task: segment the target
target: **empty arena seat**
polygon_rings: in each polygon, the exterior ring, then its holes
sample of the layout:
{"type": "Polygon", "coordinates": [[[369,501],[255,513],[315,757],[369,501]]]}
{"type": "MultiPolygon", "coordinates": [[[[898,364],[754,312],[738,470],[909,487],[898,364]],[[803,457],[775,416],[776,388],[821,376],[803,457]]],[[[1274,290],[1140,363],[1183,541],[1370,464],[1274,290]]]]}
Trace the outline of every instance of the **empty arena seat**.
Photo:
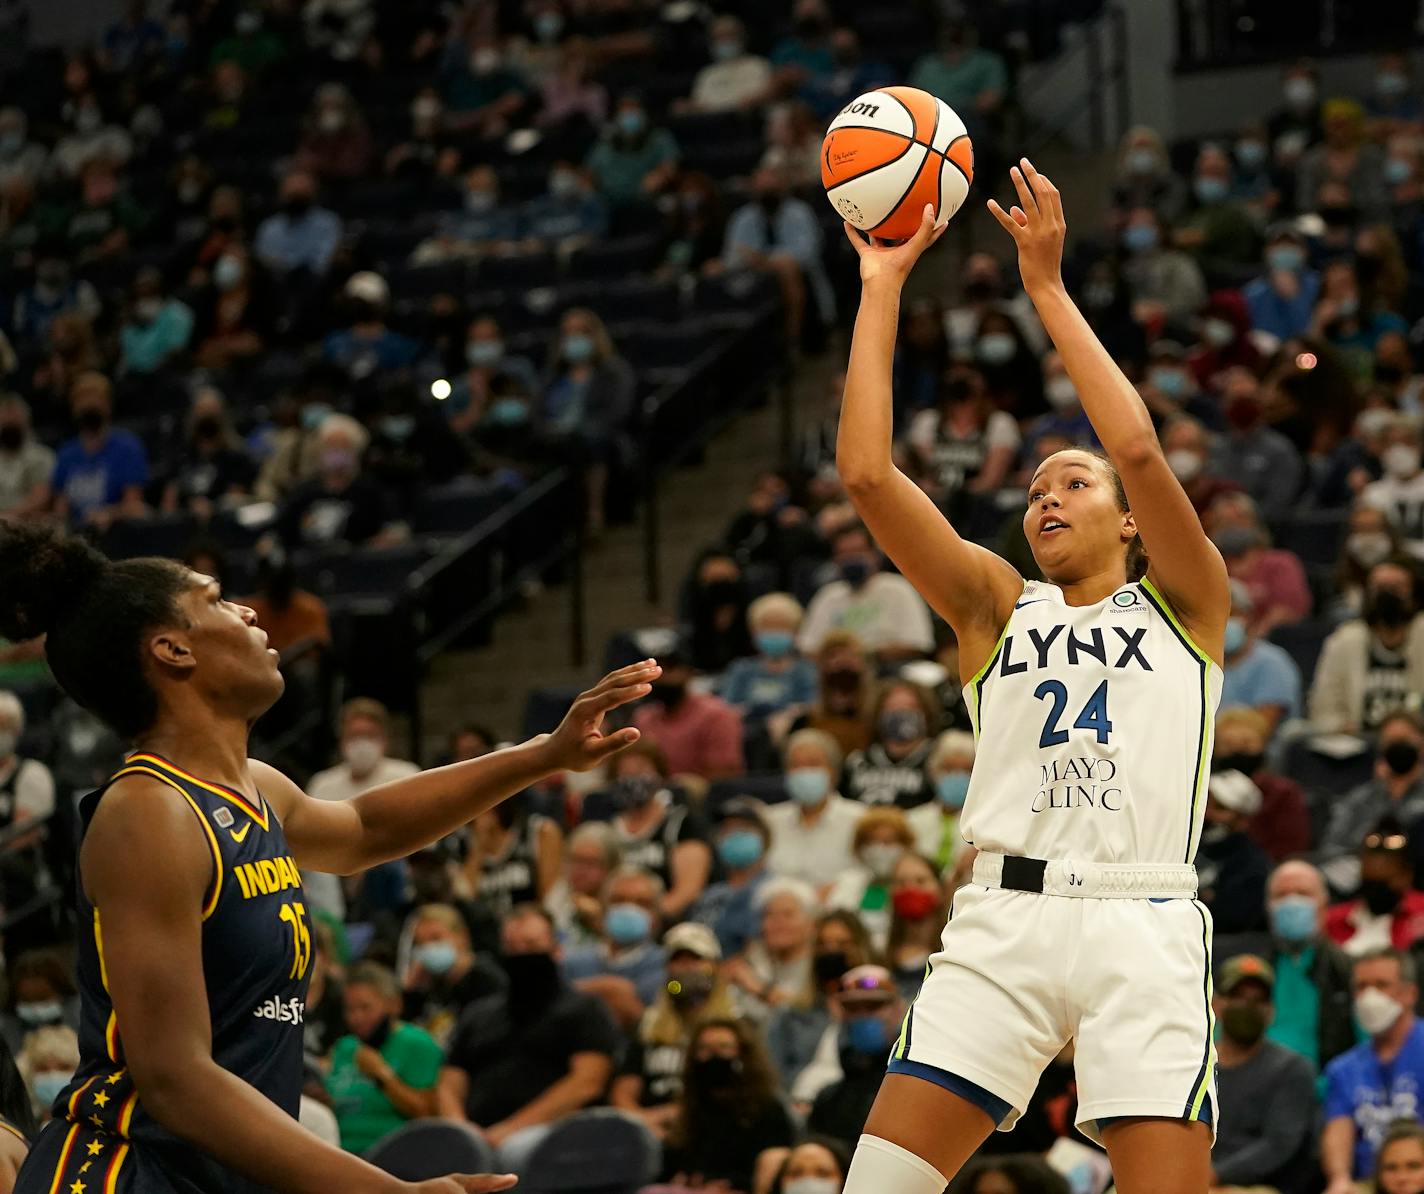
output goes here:
{"type": "Polygon", "coordinates": [[[705,807],[708,815],[715,815],[718,808],[729,800],[739,797],[750,797],[766,804],[784,803],[788,798],[783,774],[779,772],[768,772],[712,781],[706,792],[705,807]]]}
{"type": "Polygon", "coordinates": [[[408,1123],[383,1138],[367,1151],[364,1158],[378,1168],[403,1181],[414,1182],[426,1181],[456,1173],[472,1174],[493,1172],[495,1168],[494,1152],[487,1142],[473,1129],[462,1123],[436,1119],[418,1119],[408,1123]]]}
{"type": "Polygon", "coordinates": [[[555,729],[572,703],[580,694],[582,689],[578,687],[547,687],[532,689],[526,698],[521,729],[522,738],[530,738],[555,729]]]}
{"type": "Polygon", "coordinates": [[[631,1117],[613,1109],[597,1109],[577,1114],[557,1125],[534,1152],[521,1179],[520,1188],[538,1194],[554,1194],[577,1191],[581,1194],[630,1194],[654,1178],[660,1157],[660,1146],[647,1127],[631,1117]]]}
{"type": "Polygon", "coordinates": [[[534,252],[505,255],[497,254],[482,258],[477,268],[477,275],[481,286],[504,287],[526,289],[555,285],[561,272],[558,261],[553,253],[545,251],[534,252]]]}
{"type": "Polygon", "coordinates": [[[495,510],[506,491],[500,486],[473,477],[464,477],[425,492],[417,503],[414,518],[414,530],[420,534],[456,535],[468,532],[483,518],[495,510]]]}
{"type": "Polygon", "coordinates": [[[657,236],[636,235],[607,241],[588,244],[576,250],[568,261],[568,277],[575,280],[627,278],[653,266],[658,258],[660,242],[657,236]]]}
{"type": "Polygon", "coordinates": [[[1271,528],[1275,546],[1293,552],[1307,565],[1332,565],[1336,563],[1348,524],[1348,510],[1306,510],[1273,523],[1271,528]]]}
{"type": "Polygon", "coordinates": [[[398,597],[404,595],[410,576],[430,557],[429,549],[420,543],[404,543],[389,547],[370,548],[324,553],[298,564],[298,575],[311,578],[317,591],[325,595],[358,596],[372,595],[398,597]]]}
{"type": "Polygon", "coordinates": [[[127,559],[145,556],[180,558],[197,533],[197,522],[188,514],[170,514],[141,519],[129,519],[115,522],[104,535],[101,544],[103,551],[113,559],[127,559]]]}
{"type": "Polygon", "coordinates": [[[1335,629],[1334,623],[1323,619],[1313,619],[1307,621],[1279,626],[1270,631],[1267,637],[1269,641],[1285,650],[1293,659],[1300,671],[1303,685],[1308,687],[1312,679],[1324,639],[1335,629]]]}

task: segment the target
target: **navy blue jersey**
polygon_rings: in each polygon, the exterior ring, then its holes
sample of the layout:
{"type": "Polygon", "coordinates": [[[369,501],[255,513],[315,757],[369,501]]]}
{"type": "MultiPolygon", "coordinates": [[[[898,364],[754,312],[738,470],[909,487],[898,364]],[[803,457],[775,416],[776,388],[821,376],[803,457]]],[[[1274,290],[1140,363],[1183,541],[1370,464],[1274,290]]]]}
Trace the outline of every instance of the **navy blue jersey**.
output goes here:
{"type": "MultiPolygon", "coordinates": [[[[298,1113],[302,1077],[302,1022],[312,960],[310,921],[296,864],[291,857],[281,825],[266,802],[197,778],[153,754],[134,754],[111,779],[143,774],[166,784],[196,815],[213,856],[213,877],[204,895],[202,945],[213,1060],[294,1116],[298,1113]]],[[[103,1194],[132,1189],[141,1172],[156,1186],[182,1190],[255,1192],[259,1187],[219,1165],[198,1147],[179,1138],[147,1115],[125,1065],[123,1027],[109,999],[103,944],[103,910],[90,904],[80,884],[78,898],[80,928],[77,967],[81,1006],[79,1069],[54,1106],[54,1118],[31,1162],[44,1161],[43,1175],[27,1164],[16,1191],[70,1191],[74,1194],[103,1194]]],[[[86,830],[108,784],[80,802],[82,828],[86,830]]]]}

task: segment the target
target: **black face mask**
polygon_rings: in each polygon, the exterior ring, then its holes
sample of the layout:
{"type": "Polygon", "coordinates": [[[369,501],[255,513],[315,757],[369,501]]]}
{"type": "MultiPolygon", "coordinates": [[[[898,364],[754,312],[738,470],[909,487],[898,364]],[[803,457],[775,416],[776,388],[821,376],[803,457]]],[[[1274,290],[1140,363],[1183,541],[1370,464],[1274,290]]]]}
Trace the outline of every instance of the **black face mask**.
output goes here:
{"type": "Polygon", "coordinates": [[[1406,624],[1415,616],[1412,602],[1394,590],[1383,589],[1367,593],[1364,612],[1366,622],[1371,625],[1377,625],[1389,628],[1396,628],[1406,624]]]}
{"type": "Polygon", "coordinates": [[[213,416],[204,416],[195,421],[193,428],[194,437],[198,440],[209,440],[216,439],[221,433],[221,422],[213,416]]]}
{"type": "Polygon", "coordinates": [[[1235,752],[1218,756],[1213,762],[1213,771],[1220,771],[1236,770],[1248,776],[1252,775],[1261,768],[1264,756],[1262,752],[1235,752]]]}
{"type": "Polygon", "coordinates": [[[986,280],[976,280],[967,284],[965,288],[965,298],[971,302],[985,302],[996,298],[996,288],[992,283],[986,280]]]}
{"type": "Polygon", "coordinates": [[[828,23],[821,17],[806,17],[795,21],[795,28],[798,35],[803,38],[810,39],[818,38],[824,34],[828,23]]]}
{"type": "Polygon", "coordinates": [[[705,605],[712,608],[737,604],[745,594],[742,582],[730,580],[717,580],[702,586],[700,592],[705,605]]]}
{"type": "Polygon", "coordinates": [[[76,424],[81,432],[88,434],[95,434],[103,430],[107,423],[107,419],[102,410],[91,407],[80,410],[75,417],[76,424]]]}
{"type": "Polygon", "coordinates": [[[862,674],[859,670],[852,668],[835,668],[824,673],[823,680],[824,686],[829,689],[842,692],[852,691],[858,689],[862,682],[862,674]]]}
{"type": "Polygon", "coordinates": [[[817,952],[813,959],[813,971],[816,983],[823,987],[839,981],[849,968],[848,958],[844,950],[817,952]]]}
{"type": "Polygon", "coordinates": [[[308,197],[295,197],[284,200],[282,204],[282,209],[289,217],[298,218],[304,216],[311,208],[314,202],[308,197]]]}
{"type": "Polygon", "coordinates": [[[686,693],[686,684],[659,680],[651,683],[649,697],[661,704],[667,709],[672,709],[681,703],[686,693]]]}
{"type": "Polygon", "coordinates": [[[551,955],[544,953],[502,954],[501,964],[509,980],[509,1007],[516,1016],[522,1010],[542,1009],[557,995],[561,987],[561,980],[557,964],[551,955]]]}
{"type": "Polygon", "coordinates": [[[1375,879],[1362,882],[1358,893],[1369,911],[1376,916],[1391,915],[1397,908],[1401,899],[1401,894],[1385,881],[1375,879]]]}
{"type": "Polygon", "coordinates": [[[0,427],[0,450],[13,453],[19,450],[24,442],[24,433],[22,428],[17,425],[11,424],[0,427]]]}
{"type": "Polygon", "coordinates": [[[1400,776],[1408,774],[1417,766],[1419,759],[1419,750],[1414,744],[1401,740],[1394,740],[1384,747],[1381,753],[1386,765],[1393,774],[1400,776]]]}
{"type": "Polygon", "coordinates": [[[1341,229],[1353,227],[1357,220],[1357,210],[1352,206],[1331,206],[1322,208],[1319,213],[1325,224],[1332,229],[1341,229]]]}
{"type": "Polygon", "coordinates": [[[361,1038],[365,1044],[379,1051],[389,1038],[392,1026],[392,1020],[391,1016],[386,1016],[367,1034],[361,1038]]]}
{"type": "Polygon", "coordinates": [[[700,972],[688,972],[678,979],[669,981],[666,986],[670,997],[676,1004],[696,1004],[704,1001],[710,996],[715,985],[715,975],[700,972]]]}
{"type": "Polygon", "coordinates": [[[713,1056],[707,1058],[695,1060],[691,1066],[693,1080],[704,1090],[709,1091],[727,1090],[735,1087],[742,1073],[743,1067],[740,1058],[730,1058],[719,1056],[713,1056]]]}
{"type": "Polygon", "coordinates": [[[215,231],[227,234],[237,231],[238,227],[238,222],[235,217],[229,216],[220,216],[213,219],[210,223],[211,228],[215,231]]]}
{"type": "Polygon", "coordinates": [[[622,777],[614,781],[609,790],[610,799],[616,809],[624,811],[643,806],[654,797],[661,786],[660,778],[652,776],[637,775],[622,777]]]}
{"type": "Polygon", "coordinates": [[[1265,1009],[1251,1004],[1235,1004],[1224,1009],[1221,1018],[1222,1031],[1234,1043],[1245,1048],[1253,1047],[1262,1037],[1267,1027],[1265,1009]]]}

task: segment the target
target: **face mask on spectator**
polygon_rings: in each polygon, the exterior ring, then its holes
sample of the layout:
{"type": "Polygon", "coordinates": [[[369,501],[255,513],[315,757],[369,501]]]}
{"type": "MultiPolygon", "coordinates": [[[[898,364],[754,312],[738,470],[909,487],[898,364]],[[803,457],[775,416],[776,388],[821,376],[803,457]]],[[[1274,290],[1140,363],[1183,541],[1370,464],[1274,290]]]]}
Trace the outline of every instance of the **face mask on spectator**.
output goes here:
{"type": "Polygon", "coordinates": [[[62,1091],[72,1080],[73,1074],[60,1070],[35,1072],[31,1080],[31,1087],[39,1104],[47,1108],[53,1105],[62,1091]]]}
{"type": "Polygon", "coordinates": [[[550,178],[550,192],[557,198],[570,198],[579,195],[582,190],[581,180],[575,172],[568,170],[560,170],[553,173],[550,178]]]}
{"type": "Polygon", "coordinates": [[[1294,273],[1301,271],[1305,265],[1306,257],[1304,250],[1295,244],[1279,244],[1268,249],[1266,255],[1266,263],[1271,270],[1294,273]]]}
{"type": "Polygon", "coordinates": [[[536,34],[540,40],[546,43],[556,42],[563,30],[564,22],[562,15],[556,12],[544,12],[535,17],[534,26],[536,34]]]}
{"type": "Polygon", "coordinates": [[[871,567],[869,561],[863,557],[857,556],[845,559],[838,566],[841,579],[853,588],[857,588],[869,578],[871,567]]]}
{"type": "Polygon", "coordinates": [[[219,258],[213,267],[213,278],[214,284],[219,291],[228,292],[232,290],[241,282],[243,274],[243,266],[241,260],[228,254],[219,258]]]}
{"type": "Polygon", "coordinates": [[[282,203],[283,210],[290,218],[297,219],[301,218],[309,212],[314,204],[311,195],[297,194],[285,198],[282,203]]]}
{"type": "Polygon", "coordinates": [[[24,137],[16,131],[8,131],[0,135],[0,155],[8,157],[15,155],[24,146],[24,137]]]}
{"type": "Polygon", "coordinates": [[[328,404],[318,402],[309,403],[302,408],[300,419],[303,428],[307,430],[315,430],[332,411],[328,404]]]}
{"type": "Polygon", "coordinates": [[[1395,98],[1405,93],[1408,89],[1408,81],[1407,77],[1397,72],[1391,71],[1381,73],[1376,76],[1375,83],[1377,94],[1384,98],[1395,98]]]}
{"type": "Polygon", "coordinates": [[[678,978],[670,979],[666,985],[669,996],[676,1002],[696,1003],[704,1001],[710,996],[715,984],[715,976],[701,971],[686,972],[678,978]]]}
{"type": "Polygon", "coordinates": [[[1368,569],[1387,558],[1391,553],[1392,547],[1390,538],[1385,532],[1357,532],[1348,536],[1345,543],[1345,553],[1358,566],[1368,569]]]}
{"type": "Polygon", "coordinates": [[[782,658],[790,653],[794,645],[794,635],[789,631],[777,630],[756,631],[755,638],[755,644],[760,653],[772,658],[782,658]]]}
{"type": "Polygon", "coordinates": [[[781,1194],[840,1194],[842,1187],[840,1182],[830,1177],[812,1176],[804,1176],[786,1181],[781,1188],[781,1194]]]}
{"type": "Polygon", "coordinates": [[[843,950],[817,952],[813,958],[813,972],[816,982],[822,987],[834,982],[838,982],[850,967],[847,955],[843,950]]]}
{"type": "Polygon", "coordinates": [[[956,771],[942,774],[937,777],[935,783],[936,798],[944,806],[950,809],[962,808],[966,800],[970,784],[970,773],[956,771]]]}
{"type": "Polygon", "coordinates": [[[442,113],[442,107],[440,101],[432,96],[423,96],[414,100],[411,106],[411,115],[413,120],[427,123],[436,121],[442,113]]]}
{"type": "Polygon", "coordinates": [[[1048,380],[1045,386],[1045,395],[1051,405],[1056,409],[1062,411],[1067,410],[1078,404],[1078,393],[1072,379],[1065,375],[1056,375],[1048,380]]]}
{"type": "Polygon", "coordinates": [[[1413,173],[1413,166],[1408,160],[1391,157],[1386,160],[1384,167],[1384,176],[1387,183],[1392,186],[1398,186],[1408,181],[1413,173]]]}
{"type": "Polygon", "coordinates": [[[493,425],[506,427],[520,424],[528,420],[528,406],[522,399],[515,397],[504,397],[495,400],[487,409],[486,418],[493,425]]]}
{"type": "Polygon", "coordinates": [[[484,340],[482,341],[468,341],[466,347],[466,359],[470,365],[477,368],[494,366],[504,357],[504,345],[502,341],[496,340],[484,340]]]}
{"type": "Polygon", "coordinates": [[[77,412],[75,418],[76,424],[82,433],[93,435],[99,433],[107,426],[108,418],[104,411],[96,407],[86,407],[77,412]]]}
{"type": "Polygon", "coordinates": [[[1224,407],[1224,412],[1227,422],[1238,431],[1250,431],[1259,424],[1262,413],[1261,403],[1255,394],[1241,394],[1227,400],[1224,407]]]}
{"type": "Polygon", "coordinates": [[[1198,201],[1203,204],[1215,204],[1225,200],[1229,192],[1229,185],[1226,180],[1213,176],[1196,176],[1193,181],[1193,190],[1198,201]]]}
{"type": "Polygon", "coordinates": [[[1083,292],[1083,301],[1086,306],[1095,310],[1102,310],[1111,306],[1116,294],[1115,288],[1109,283],[1090,283],[1085,285],[1083,292]]]}
{"type": "Polygon", "coordinates": [[[880,715],[878,729],[883,740],[895,742],[913,742],[922,738],[926,730],[926,721],[923,713],[917,709],[886,710],[880,715]]]}
{"type": "Polygon", "coordinates": [[[1420,449],[1408,444],[1398,443],[1386,448],[1381,454],[1380,460],[1385,472],[1390,476],[1397,479],[1408,479],[1420,470],[1420,449]]]}
{"type": "Polygon", "coordinates": [[[334,108],[323,108],[318,115],[317,124],[320,131],[328,133],[333,133],[341,130],[346,125],[346,113],[340,109],[334,108]]]}
{"type": "Polygon", "coordinates": [[[491,212],[497,205],[498,201],[497,195],[492,191],[480,189],[467,191],[464,200],[465,206],[468,211],[479,213],[491,212]]]}
{"type": "Polygon", "coordinates": [[[1283,93],[1286,103],[1294,109],[1305,109],[1315,102],[1317,93],[1315,83],[1307,77],[1296,77],[1287,80],[1283,87],[1283,93]]]}
{"type": "Polygon", "coordinates": [[[25,436],[23,428],[17,424],[7,424],[0,427],[0,451],[12,454],[18,452],[24,444],[25,436]]]}
{"type": "Polygon", "coordinates": [[[412,958],[428,973],[437,976],[442,976],[452,969],[457,959],[457,950],[452,943],[444,941],[431,941],[412,947],[412,958]]]}
{"type": "Polygon", "coordinates": [[[643,133],[647,126],[647,118],[645,113],[639,108],[621,110],[617,117],[617,124],[620,132],[625,136],[631,138],[637,137],[643,133]]]}
{"type": "Polygon", "coordinates": [[[707,1091],[726,1090],[735,1086],[743,1071],[742,1059],[715,1055],[694,1060],[691,1067],[691,1076],[700,1088],[707,1091]]]}
{"type": "Polygon", "coordinates": [[[1239,164],[1244,168],[1250,170],[1256,169],[1263,165],[1267,156],[1267,147],[1263,142],[1255,140],[1242,140],[1235,146],[1235,155],[1239,164]]]}
{"type": "Polygon", "coordinates": [[[1126,156],[1126,166],[1130,173],[1138,175],[1150,175],[1157,172],[1159,164],[1158,154],[1154,149],[1146,147],[1138,147],[1129,151],[1126,156]]]}
{"type": "Polygon", "coordinates": [[[384,416],[380,421],[379,428],[383,435],[390,439],[397,441],[404,441],[412,435],[415,429],[415,421],[414,416],[406,414],[384,416]]]}
{"type": "Polygon", "coordinates": [[[991,365],[1002,365],[1013,359],[1017,350],[1017,343],[1009,333],[986,333],[978,338],[976,345],[976,356],[985,363],[991,365]]]}
{"type": "Polygon", "coordinates": [[[1381,1035],[1390,1029],[1404,1012],[1403,1006],[1378,988],[1369,988],[1355,996],[1353,1007],[1355,1018],[1368,1036],[1375,1037],[1381,1035]]]}
{"type": "Polygon", "coordinates": [[[1135,253],[1150,251],[1158,247],[1160,240],[1160,235],[1157,228],[1152,224],[1129,225],[1122,233],[1122,244],[1127,251],[1135,253]]]}
{"type": "Polygon", "coordinates": [[[491,47],[484,47],[473,52],[470,57],[470,70],[477,75],[486,75],[499,70],[501,59],[498,49],[491,47]]]}
{"type": "Polygon", "coordinates": [[[1406,597],[1392,589],[1384,588],[1366,592],[1364,613],[1367,624],[1393,628],[1401,627],[1409,623],[1415,614],[1413,603],[1406,597]]]}
{"type": "Polygon", "coordinates": [[[1214,533],[1211,537],[1221,554],[1227,558],[1243,555],[1259,545],[1260,537],[1257,531],[1247,527],[1226,527],[1214,533]]]}
{"type": "Polygon", "coordinates": [[[1148,376],[1149,383],[1168,397],[1179,398],[1186,393],[1188,380],[1185,374],[1179,369],[1167,367],[1158,367],[1150,370],[1148,376]]]}
{"type": "Polygon", "coordinates": [[[860,850],[860,857],[876,879],[883,879],[889,876],[904,853],[905,847],[898,843],[869,843],[860,850]]]}
{"type": "Polygon", "coordinates": [[[786,772],[785,783],[788,793],[796,803],[806,807],[816,806],[826,799],[830,791],[830,777],[822,767],[799,767],[786,772]]]}
{"type": "Polygon", "coordinates": [[[362,736],[349,739],[342,744],[341,751],[342,757],[354,774],[361,775],[369,773],[383,757],[383,749],[381,743],[375,738],[362,736]]]}
{"type": "Polygon", "coordinates": [[[147,297],[137,301],[134,305],[134,314],[137,321],[144,324],[151,324],[157,319],[162,309],[162,299],[155,297],[147,297]]]}
{"type": "Polygon", "coordinates": [[[828,670],[824,674],[822,680],[823,685],[829,689],[840,692],[847,692],[858,688],[862,682],[862,674],[860,670],[850,667],[839,667],[828,670]]]}
{"type": "Polygon", "coordinates": [[[712,43],[712,56],[716,61],[723,62],[734,60],[740,57],[742,53],[741,43],[735,40],[720,39],[712,43]]]}
{"type": "Polygon", "coordinates": [[[510,1007],[535,1008],[544,1006],[559,990],[561,981],[557,963],[549,953],[502,954],[501,963],[510,982],[510,1007]]]}
{"type": "Polygon", "coordinates": [[[1371,914],[1377,917],[1391,915],[1396,911],[1402,898],[1400,893],[1386,881],[1375,879],[1363,881],[1360,885],[1359,896],[1371,914]]]}
{"type": "Polygon", "coordinates": [[[654,797],[661,788],[662,782],[658,776],[631,775],[617,778],[610,787],[610,797],[614,807],[620,811],[624,811],[643,806],[654,797]]]}
{"type": "Polygon", "coordinates": [[[98,130],[102,124],[102,115],[96,107],[85,105],[77,110],[74,121],[76,129],[80,132],[87,134],[98,130]]]}
{"type": "Polygon", "coordinates": [[[1221,1017],[1222,1031],[1232,1042],[1244,1048],[1251,1048],[1262,1038],[1267,1026],[1266,1008],[1251,1004],[1233,1004],[1225,1008],[1221,1017]]]}
{"type": "Polygon", "coordinates": [[[666,680],[658,680],[650,684],[649,699],[663,705],[665,709],[672,710],[681,704],[686,694],[686,682],[674,682],[666,680]]]}
{"type": "Polygon", "coordinates": [[[1209,318],[1203,321],[1202,330],[1203,338],[1208,345],[1219,349],[1227,347],[1236,340],[1236,328],[1226,320],[1218,318],[1209,318]]]}
{"type": "Polygon", "coordinates": [[[611,905],[605,918],[605,928],[611,941],[621,946],[628,946],[647,940],[652,930],[652,918],[648,910],[639,905],[627,903],[611,905]]]}
{"type": "Polygon", "coordinates": [[[934,892],[918,888],[905,888],[895,892],[892,898],[892,907],[896,916],[908,920],[921,920],[937,911],[939,900],[934,892]]]}
{"type": "Polygon", "coordinates": [[[1419,759],[1419,748],[1412,743],[1399,738],[1390,742],[1382,748],[1381,755],[1388,769],[1397,776],[1407,775],[1417,766],[1419,759]]]}
{"type": "Polygon", "coordinates": [[[1282,897],[1271,904],[1269,908],[1271,931],[1282,942],[1293,944],[1303,943],[1314,937],[1317,929],[1317,905],[1315,900],[1307,896],[1294,895],[1282,897]]]}
{"type": "Polygon", "coordinates": [[[859,1053],[881,1055],[889,1048],[889,1035],[883,1022],[877,1015],[860,1015],[848,1019],[846,1023],[844,1042],[849,1048],[859,1053]]]}
{"type": "Polygon", "coordinates": [[[754,830],[738,829],[720,836],[717,845],[718,856],[725,865],[734,869],[741,869],[752,865],[761,859],[764,849],[761,835],[754,830]]]}
{"type": "Polygon", "coordinates": [[[1189,483],[1200,475],[1204,466],[1204,460],[1200,453],[1190,449],[1173,449],[1166,454],[1166,459],[1170,469],[1180,482],[1189,483]]]}
{"type": "Polygon", "coordinates": [[[16,1003],[15,1015],[28,1028],[57,1024],[63,1020],[63,1006],[58,998],[48,1000],[16,1003]]]}
{"type": "Polygon", "coordinates": [[[1225,630],[1224,643],[1225,654],[1229,656],[1237,653],[1245,646],[1247,637],[1245,622],[1240,617],[1233,617],[1228,619],[1225,630]]]}
{"type": "Polygon", "coordinates": [[[564,360],[573,364],[581,364],[590,361],[593,357],[595,349],[595,344],[592,337],[584,333],[568,333],[563,336],[561,344],[561,350],[564,360]]]}

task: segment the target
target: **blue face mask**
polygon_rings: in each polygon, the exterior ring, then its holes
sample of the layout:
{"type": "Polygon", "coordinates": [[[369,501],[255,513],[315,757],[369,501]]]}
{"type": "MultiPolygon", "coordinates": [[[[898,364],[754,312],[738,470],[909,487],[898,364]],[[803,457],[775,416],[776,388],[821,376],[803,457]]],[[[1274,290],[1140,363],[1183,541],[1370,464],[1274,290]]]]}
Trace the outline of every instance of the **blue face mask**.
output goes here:
{"type": "Polygon", "coordinates": [[[52,1106],[60,1094],[72,1079],[72,1075],[59,1071],[43,1071],[35,1074],[30,1082],[37,1100],[43,1108],[52,1106]]]}
{"type": "Polygon", "coordinates": [[[592,359],[595,349],[593,338],[583,333],[569,333],[563,337],[561,347],[563,358],[568,362],[576,364],[586,363],[592,359]]]}
{"type": "Polygon", "coordinates": [[[1290,244],[1272,246],[1266,253],[1266,262],[1269,268],[1273,270],[1295,273],[1303,269],[1306,260],[1304,251],[1298,246],[1290,244]]]}
{"type": "Polygon", "coordinates": [[[1126,157],[1126,166],[1131,173],[1142,175],[1152,174],[1158,172],[1159,160],[1157,153],[1153,149],[1147,148],[1137,148],[1130,151],[1126,157]]]}
{"type": "Polygon", "coordinates": [[[847,1019],[845,1030],[845,1043],[855,1051],[868,1054],[880,1054],[887,1051],[889,1046],[889,1036],[884,1024],[878,1016],[864,1015],[847,1019]]]}
{"type": "Polygon", "coordinates": [[[734,60],[741,56],[742,50],[740,43],[729,40],[719,40],[712,43],[712,56],[716,61],[723,62],[734,60]]]}
{"type": "Polygon", "coordinates": [[[1225,629],[1224,648],[1226,655],[1234,655],[1244,647],[1247,637],[1246,626],[1242,619],[1234,617],[1229,619],[1225,629]]]}
{"type": "Polygon", "coordinates": [[[1208,176],[1197,176],[1193,182],[1193,187],[1196,197],[1200,203],[1207,204],[1219,203],[1226,198],[1229,192],[1229,185],[1226,180],[1208,176]]]}
{"type": "Polygon", "coordinates": [[[794,635],[788,631],[760,631],[755,636],[755,644],[760,654],[775,658],[780,658],[787,655],[792,651],[794,644],[794,635]]]}
{"type": "Polygon", "coordinates": [[[1412,168],[1410,162],[1396,158],[1387,158],[1384,167],[1384,175],[1387,183],[1396,186],[1408,181],[1412,173],[1412,168]]]}
{"type": "Polygon", "coordinates": [[[1267,154],[1267,147],[1262,141],[1240,141],[1236,147],[1235,152],[1237,160],[1243,168],[1254,170],[1264,164],[1267,154]]]}
{"type": "Polygon", "coordinates": [[[539,15],[535,20],[534,25],[536,33],[541,41],[548,43],[557,40],[563,29],[564,23],[563,18],[559,13],[547,12],[539,15]]]}
{"type": "Polygon", "coordinates": [[[1269,908],[1271,930],[1274,936],[1284,943],[1299,944],[1314,938],[1317,930],[1317,907],[1315,899],[1305,896],[1286,896],[1272,903],[1269,908]]]}
{"type": "Polygon", "coordinates": [[[1122,232],[1122,243],[1125,249],[1135,253],[1149,251],[1157,248],[1160,242],[1158,229],[1153,225],[1147,224],[1129,226],[1122,232]]]}
{"type": "Polygon", "coordinates": [[[528,410],[526,403],[519,398],[503,397],[492,402],[486,412],[486,418],[492,424],[498,426],[514,426],[527,422],[528,410]]]}
{"type": "Polygon", "coordinates": [[[605,928],[610,939],[619,946],[628,946],[647,940],[651,934],[652,924],[651,914],[643,907],[633,904],[614,904],[608,910],[605,917],[605,928]]]}
{"type": "Polygon", "coordinates": [[[311,403],[303,408],[301,414],[301,422],[304,429],[314,431],[331,412],[331,408],[325,403],[311,403]]]}
{"type": "Polygon", "coordinates": [[[617,118],[618,128],[625,135],[629,137],[636,137],[643,133],[647,126],[647,116],[641,109],[629,109],[620,112],[617,118]]]}
{"type": "Polygon", "coordinates": [[[814,806],[822,802],[830,792],[830,777],[824,769],[817,767],[799,767],[786,772],[785,781],[787,791],[795,802],[803,806],[814,806]]]}
{"type": "Polygon", "coordinates": [[[739,869],[754,865],[763,855],[763,845],[761,836],[753,830],[734,830],[722,836],[717,843],[718,855],[725,866],[735,869],[739,869]]]}
{"type": "Polygon", "coordinates": [[[466,344],[466,359],[471,366],[478,367],[488,367],[498,363],[504,356],[504,344],[500,341],[471,341],[466,344]]]}
{"type": "Polygon", "coordinates": [[[966,800],[970,782],[970,774],[963,772],[950,772],[937,777],[935,785],[937,799],[944,806],[951,809],[961,809],[966,800]]]}
{"type": "Polygon", "coordinates": [[[1152,369],[1149,374],[1150,383],[1168,397],[1179,398],[1185,393],[1187,380],[1185,375],[1180,370],[1172,369],[1152,369]]]}
{"type": "Polygon", "coordinates": [[[991,365],[1000,365],[1012,360],[1016,352],[1017,346],[1013,337],[1007,333],[989,333],[979,337],[976,346],[976,354],[980,360],[991,365]]]}
{"type": "Polygon", "coordinates": [[[457,959],[457,951],[453,944],[443,941],[432,941],[415,946],[412,950],[412,958],[427,972],[436,976],[442,976],[452,969],[457,959]]]}
{"type": "Polygon", "coordinates": [[[415,420],[413,416],[407,415],[386,416],[381,422],[380,427],[383,434],[392,439],[402,441],[409,438],[415,428],[415,420]]]}

